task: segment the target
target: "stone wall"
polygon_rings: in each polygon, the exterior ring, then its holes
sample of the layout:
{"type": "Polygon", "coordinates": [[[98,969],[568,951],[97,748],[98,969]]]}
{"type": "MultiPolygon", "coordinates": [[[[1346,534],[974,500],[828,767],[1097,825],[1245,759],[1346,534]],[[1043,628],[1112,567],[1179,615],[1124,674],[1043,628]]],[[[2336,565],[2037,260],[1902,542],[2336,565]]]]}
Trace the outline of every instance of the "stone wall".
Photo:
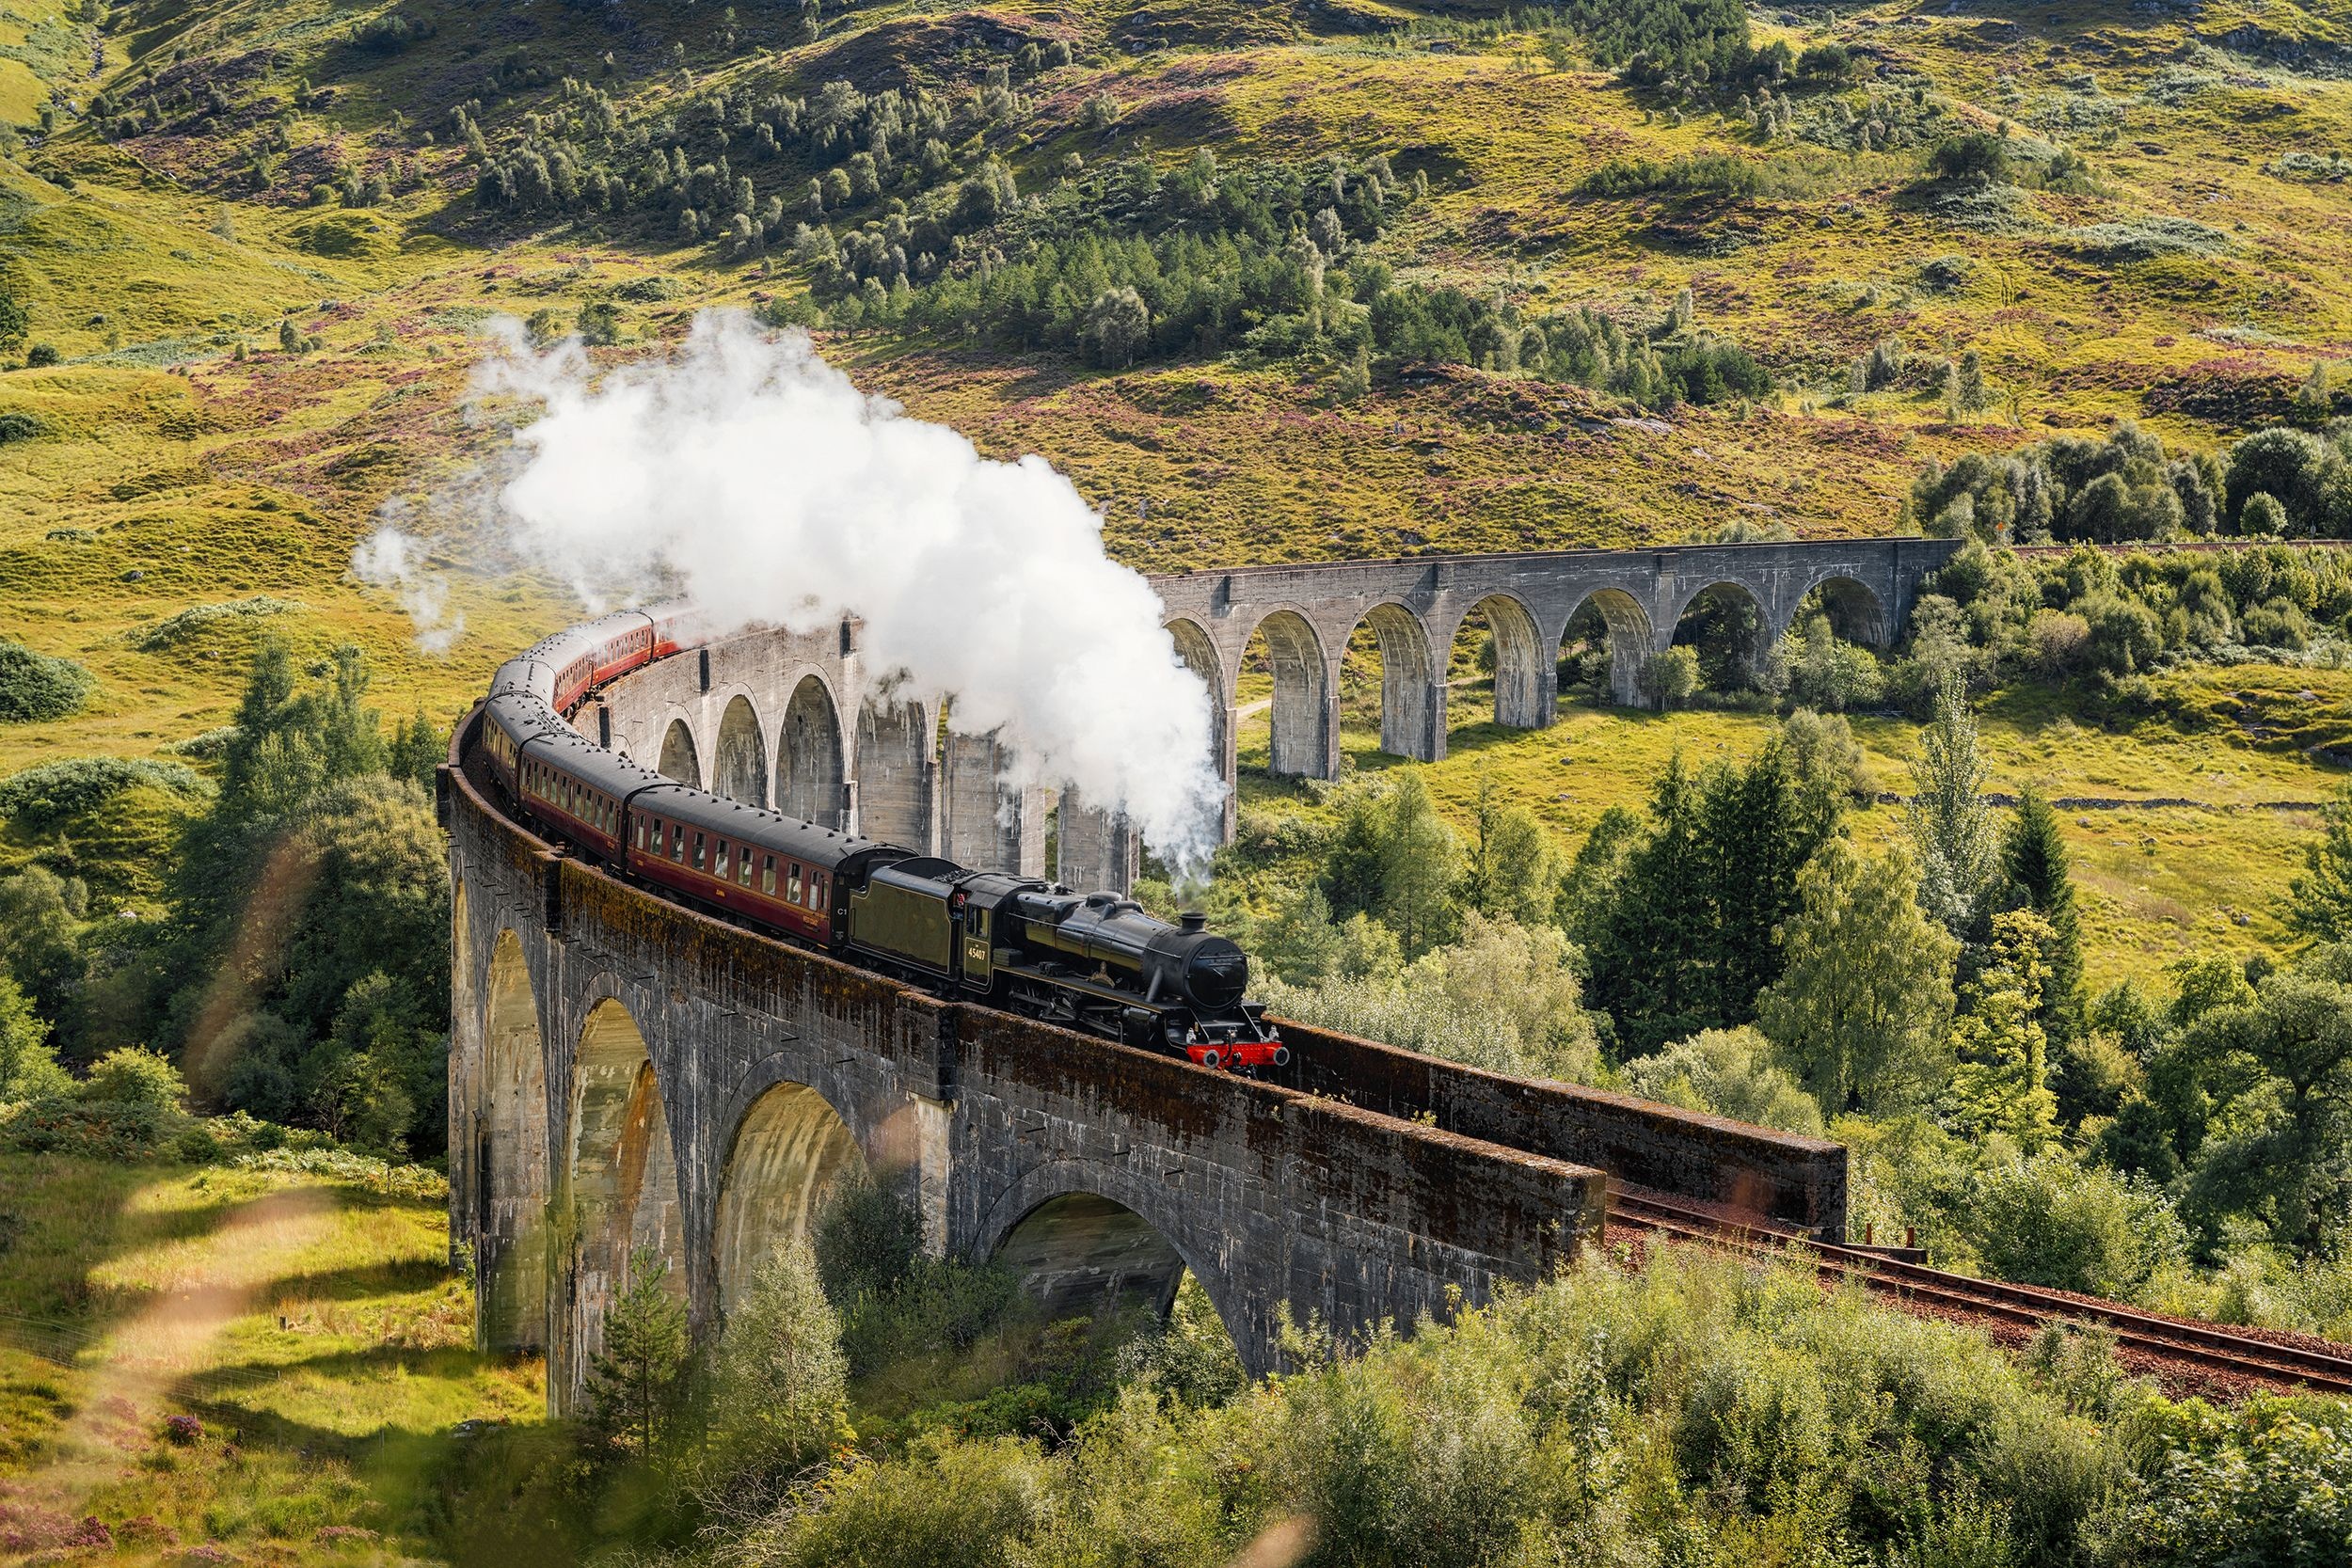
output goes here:
{"type": "Polygon", "coordinates": [[[1483,1140],[1604,1169],[1614,1180],[1666,1194],[1722,1204],[1843,1242],[1847,1216],[1848,1150],[1840,1145],[1579,1085],[1511,1077],[1281,1020],[1281,1033],[1295,1055],[1283,1082],[1393,1117],[1434,1115],[1437,1127],[1483,1140]]]}

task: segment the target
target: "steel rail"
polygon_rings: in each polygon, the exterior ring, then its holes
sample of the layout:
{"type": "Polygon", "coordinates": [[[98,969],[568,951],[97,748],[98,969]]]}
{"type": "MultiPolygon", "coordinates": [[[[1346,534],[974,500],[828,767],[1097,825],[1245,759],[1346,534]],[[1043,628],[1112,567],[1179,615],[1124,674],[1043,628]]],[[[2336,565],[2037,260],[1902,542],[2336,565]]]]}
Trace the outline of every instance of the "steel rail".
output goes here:
{"type": "Polygon", "coordinates": [[[1871,1291],[2030,1327],[2063,1319],[2101,1323],[2116,1333],[2119,1343],[2158,1359],[2265,1382],[2298,1384],[2330,1392],[2352,1393],[2352,1353],[2341,1355],[2246,1336],[2217,1325],[2173,1321],[2113,1303],[2089,1301],[2042,1288],[1958,1275],[1764,1224],[1732,1220],[1651,1194],[1629,1192],[1613,1183],[1607,1196],[1611,1220],[1709,1245],[1733,1244],[1749,1251],[1804,1250],[1823,1274],[1855,1280],[1871,1291]]]}

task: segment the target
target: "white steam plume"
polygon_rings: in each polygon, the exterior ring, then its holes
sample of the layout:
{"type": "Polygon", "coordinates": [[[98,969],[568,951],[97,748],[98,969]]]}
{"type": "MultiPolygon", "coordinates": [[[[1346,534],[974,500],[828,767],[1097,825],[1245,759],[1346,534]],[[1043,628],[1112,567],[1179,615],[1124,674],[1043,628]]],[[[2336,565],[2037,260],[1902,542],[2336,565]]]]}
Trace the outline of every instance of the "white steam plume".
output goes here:
{"type": "Polygon", "coordinates": [[[676,357],[612,371],[596,379],[575,347],[535,357],[514,341],[483,370],[485,388],[540,403],[545,414],[515,434],[520,459],[501,496],[510,539],[528,562],[568,579],[588,602],[641,599],[657,581],[680,587],[723,628],[765,622],[812,631],[852,612],[865,622],[865,667],[876,676],[902,671],[912,689],[950,694],[954,728],[976,735],[1000,730],[1020,772],[1009,784],[1074,784],[1091,804],[1125,811],[1160,852],[1196,869],[1213,846],[1224,785],[1211,764],[1211,699],[1161,625],[1162,606],[1143,577],[1106,557],[1098,515],[1041,457],[989,461],[957,432],[907,417],[896,403],[863,394],[797,331],[768,339],[739,313],[705,312],[676,357]]]}
{"type": "Polygon", "coordinates": [[[428,566],[426,544],[400,526],[407,508],[394,500],[381,510],[379,529],[355,547],[351,569],[364,583],[397,589],[403,605],[416,627],[416,642],[424,652],[437,656],[447,653],[464,633],[465,615],[449,608],[450,582],[445,575],[428,566]]]}

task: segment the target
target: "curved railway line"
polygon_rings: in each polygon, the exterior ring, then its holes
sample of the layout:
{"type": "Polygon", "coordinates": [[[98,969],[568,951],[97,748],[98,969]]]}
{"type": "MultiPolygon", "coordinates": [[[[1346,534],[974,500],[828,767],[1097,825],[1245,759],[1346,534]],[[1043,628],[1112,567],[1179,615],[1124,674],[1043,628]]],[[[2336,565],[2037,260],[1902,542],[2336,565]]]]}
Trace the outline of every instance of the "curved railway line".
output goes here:
{"type": "Polygon", "coordinates": [[[2144,1367],[2192,1374],[2188,1381],[2242,1388],[2260,1386],[2352,1395],[2352,1347],[2330,1352],[2210,1323],[2186,1322],[2059,1291],[1968,1276],[1884,1256],[1862,1247],[1820,1242],[1794,1230],[1725,1215],[1712,1210],[1611,1181],[1608,1194],[1608,1220],[1612,1228],[1642,1231],[1704,1245],[1759,1253],[1780,1253],[1803,1246],[1815,1259],[1822,1276],[1852,1281],[1929,1315],[2029,1332],[2052,1322],[2097,1323],[2111,1330],[2124,1357],[2144,1367]]]}

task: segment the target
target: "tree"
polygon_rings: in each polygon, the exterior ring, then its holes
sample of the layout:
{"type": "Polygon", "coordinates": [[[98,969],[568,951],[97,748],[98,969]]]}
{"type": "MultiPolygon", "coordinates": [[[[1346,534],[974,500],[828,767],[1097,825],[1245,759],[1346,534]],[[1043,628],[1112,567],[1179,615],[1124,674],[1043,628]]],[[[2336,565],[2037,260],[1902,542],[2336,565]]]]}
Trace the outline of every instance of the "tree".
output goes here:
{"type": "Polygon", "coordinates": [[[622,1291],[606,1312],[602,1348],[592,1355],[587,1379],[590,1428],[606,1445],[631,1458],[650,1458],[664,1435],[675,1410],[687,1358],[686,1315],[683,1304],[667,1285],[668,1264],[653,1248],[637,1248],[628,1259],[622,1291]]]}
{"type": "Polygon", "coordinates": [[[2208,1135],[2195,1156],[2185,1207],[2212,1231],[2231,1213],[2252,1214],[2267,1225],[2276,1240],[2308,1256],[2344,1234],[2352,1208],[2352,948],[2334,944],[2314,950],[2300,968],[2266,976],[2252,1001],[2213,1007],[2189,1026],[2181,1047],[2215,1101],[2208,1135]]]}
{"type": "Polygon", "coordinates": [[[839,1340],[839,1320],[823,1291],[813,1249],[805,1241],[791,1241],[773,1251],[752,1272],[712,1354],[707,1374],[708,1438],[705,1489],[775,1487],[822,1458],[847,1435],[847,1365],[839,1340]]]}
{"type": "Polygon", "coordinates": [[[1941,1074],[1952,1004],[1951,976],[1958,942],[1921,912],[1915,896],[1915,872],[1902,851],[1869,858],[1838,836],[1823,844],[1798,878],[1802,908],[1782,932],[1787,967],[1757,1003],[1758,1020],[1828,1117],[1863,1108],[1883,1113],[1922,1101],[1941,1074]]]}
{"type": "Polygon", "coordinates": [[[2352,784],[2343,785],[2322,810],[2323,832],[2318,840],[2304,847],[2305,872],[2292,879],[2287,922],[2295,930],[2326,943],[2352,940],[2352,784]]]}
{"type": "Polygon", "coordinates": [[[1087,311],[1083,331],[1084,340],[1092,346],[1097,363],[1111,368],[1125,368],[1133,363],[1138,351],[1150,343],[1151,315],[1140,295],[1132,286],[1122,286],[1099,293],[1087,311]]]}
{"type": "Polygon", "coordinates": [[[1969,942],[1979,932],[1987,898],[1998,874],[1998,852],[1992,812],[1980,794],[1989,770],[1979,752],[1974,712],[1957,677],[1947,674],[1939,686],[1933,721],[1923,729],[1910,768],[1915,790],[1907,824],[1919,862],[1922,909],[1958,938],[1969,942]]]}
{"type": "Polygon", "coordinates": [[[0,1105],[61,1092],[72,1083],[48,1043],[49,1026],[34,1010],[31,1001],[11,978],[0,974],[0,1105]]]}
{"type": "Polygon", "coordinates": [[[1547,922],[1554,900],[1557,875],[1551,848],[1539,821],[1525,806],[1503,806],[1490,776],[1482,777],[1476,810],[1475,833],[1463,883],[1462,902],[1467,908],[1490,916],[1506,916],[1527,927],[1547,922]]]}
{"type": "Polygon", "coordinates": [[[1700,792],[1677,752],[1653,789],[1647,831],[1629,850],[1589,948],[1592,999],[1614,1018],[1621,1045],[1629,1054],[1643,1054],[1718,1022],[1704,1001],[1708,988],[1701,972],[1705,870],[1698,842],[1700,792]]]}
{"type": "Polygon", "coordinates": [[[1460,848],[1452,829],[1438,816],[1420,768],[1401,768],[1348,801],[1320,884],[1334,916],[1343,920],[1360,912],[1371,914],[1395,933],[1408,957],[1416,957],[1452,936],[1458,911],[1454,900],[1460,867],[1460,848]]]}
{"type": "Polygon", "coordinates": [[[13,347],[28,335],[30,324],[29,312],[15,292],[4,282],[0,282],[0,347],[13,347]]]}
{"type": "Polygon", "coordinates": [[[26,992],[38,1013],[54,1021],[64,1017],[84,979],[87,965],[79,937],[87,914],[87,891],[79,879],[64,879],[37,863],[0,881],[0,970],[26,992]]]}
{"type": "Polygon", "coordinates": [[[2062,1046],[2080,1031],[2082,1002],[2082,959],[2079,924],[2070,869],[2070,855],[2061,837],[2056,814],[2036,791],[2025,790],[2002,837],[2002,866],[2012,906],[2031,911],[2048,924],[2053,936],[2045,956],[2048,971],[2039,1020],[2053,1046],[2062,1046]]]}
{"type": "Polygon", "coordinates": [[[1978,131],[1962,134],[1940,142],[1931,155],[1931,166],[1942,180],[1978,183],[1993,183],[2006,181],[2011,167],[2005,139],[1997,134],[1978,131]]]}
{"type": "Polygon", "coordinates": [[[1702,687],[1698,650],[1687,645],[1679,645],[1647,655],[1637,676],[1637,689],[1645,703],[1656,710],[1675,708],[1689,701],[1702,687]]]}
{"type": "Polygon", "coordinates": [[[2046,921],[2021,909],[1994,915],[1984,966],[1966,988],[1966,1006],[1952,1027],[1956,1061],[1949,1098],[1957,1119],[1981,1132],[2003,1132],[2030,1152],[2056,1137],[2056,1098],[2050,1086],[2046,1037],[2038,1021],[2047,972],[2043,955],[2054,939],[2046,921]]]}

